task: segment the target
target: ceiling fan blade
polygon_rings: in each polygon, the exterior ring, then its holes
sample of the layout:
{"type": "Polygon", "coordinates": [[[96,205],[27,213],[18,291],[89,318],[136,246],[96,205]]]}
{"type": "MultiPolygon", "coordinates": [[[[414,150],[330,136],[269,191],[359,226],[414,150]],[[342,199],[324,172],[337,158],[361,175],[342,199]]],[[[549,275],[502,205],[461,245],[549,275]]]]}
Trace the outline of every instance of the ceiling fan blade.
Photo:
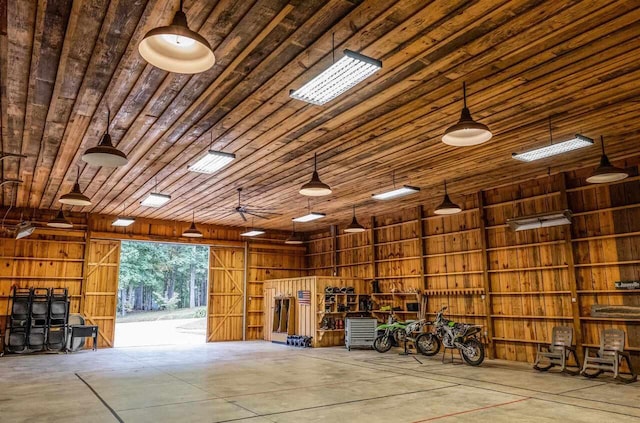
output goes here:
{"type": "Polygon", "coordinates": [[[247,219],[243,211],[238,211],[238,212],[242,218],[246,223],[247,219]]]}

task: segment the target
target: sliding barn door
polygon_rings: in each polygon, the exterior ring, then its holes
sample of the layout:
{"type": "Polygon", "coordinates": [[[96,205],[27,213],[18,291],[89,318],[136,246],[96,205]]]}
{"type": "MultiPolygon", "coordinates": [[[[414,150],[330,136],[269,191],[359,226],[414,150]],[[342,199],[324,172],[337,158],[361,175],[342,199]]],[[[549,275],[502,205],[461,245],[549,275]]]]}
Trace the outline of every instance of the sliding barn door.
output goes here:
{"type": "Polygon", "coordinates": [[[83,281],[84,285],[83,290],[84,294],[82,312],[88,324],[99,326],[99,332],[98,347],[113,347],[115,327],[116,306],[119,274],[120,250],[120,240],[90,240],[86,258],[86,273],[83,281]]]}
{"type": "Polygon", "coordinates": [[[224,247],[210,247],[210,254],[209,290],[208,307],[207,342],[243,340],[244,282],[244,267],[245,262],[244,249],[224,247]]]}

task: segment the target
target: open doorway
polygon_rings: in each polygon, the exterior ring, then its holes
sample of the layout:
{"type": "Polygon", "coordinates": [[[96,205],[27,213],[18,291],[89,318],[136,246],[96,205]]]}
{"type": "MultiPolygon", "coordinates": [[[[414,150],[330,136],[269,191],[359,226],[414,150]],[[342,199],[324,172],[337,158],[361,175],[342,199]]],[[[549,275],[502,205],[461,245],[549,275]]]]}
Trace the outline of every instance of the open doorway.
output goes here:
{"type": "Polygon", "coordinates": [[[169,243],[130,241],[122,241],[118,284],[115,341],[115,347],[200,344],[206,342],[207,289],[209,261],[209,247],[205,246],[169,243]]]}

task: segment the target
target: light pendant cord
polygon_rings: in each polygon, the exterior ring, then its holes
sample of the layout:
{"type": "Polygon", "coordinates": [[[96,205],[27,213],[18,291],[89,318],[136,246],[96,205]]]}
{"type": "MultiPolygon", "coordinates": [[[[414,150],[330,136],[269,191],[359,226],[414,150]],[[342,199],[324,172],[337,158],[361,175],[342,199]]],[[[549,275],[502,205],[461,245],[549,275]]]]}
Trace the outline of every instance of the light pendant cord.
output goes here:
{"type": "Polygon", "coordinates": [[[602,135],[601,134],[601,144],[602,154],[603,156],[607,154],[605,154],[604,139],[602,135]]]}
{"type": "Polygon", "coordinates": [[[466,108],[467,108],[466,97],[466,82],[467,81],[463,82],[463,107],[466,108]]]}

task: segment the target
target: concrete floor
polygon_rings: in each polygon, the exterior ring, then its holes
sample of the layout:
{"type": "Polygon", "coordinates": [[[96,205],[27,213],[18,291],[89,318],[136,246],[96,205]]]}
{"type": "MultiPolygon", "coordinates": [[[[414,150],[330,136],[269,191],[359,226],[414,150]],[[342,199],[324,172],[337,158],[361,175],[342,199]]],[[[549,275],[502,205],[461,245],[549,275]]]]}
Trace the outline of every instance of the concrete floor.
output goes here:
{"type": "Polygon", "coordinates": [[[451,422],[488,421],[493,422],[640,422],[640,383],[625,385],[606,379],[590,380],[577,376],[535,372],[529,366],[499,361],[487,361],[479,368],[440,362],[440,357],[400,356],[394,351],[382,355],[373,351],[347,351],[342,348],[316,349],[300,349],[262,342],[247,342],[165,347],[120,348],[63,355],[6,356],[0,359],[0,422],[219,422],[263,423],[268,422],[451,422]]]}
{"type": "Polygon", "coordinates": [[[181,319],[149,321],[116,323],[115,332],[115,347],[121,347],[157,346],[178,345],[189,345],[204,344],[206,339],[206,318],[193,318],[191,319],[181,319]]]}

